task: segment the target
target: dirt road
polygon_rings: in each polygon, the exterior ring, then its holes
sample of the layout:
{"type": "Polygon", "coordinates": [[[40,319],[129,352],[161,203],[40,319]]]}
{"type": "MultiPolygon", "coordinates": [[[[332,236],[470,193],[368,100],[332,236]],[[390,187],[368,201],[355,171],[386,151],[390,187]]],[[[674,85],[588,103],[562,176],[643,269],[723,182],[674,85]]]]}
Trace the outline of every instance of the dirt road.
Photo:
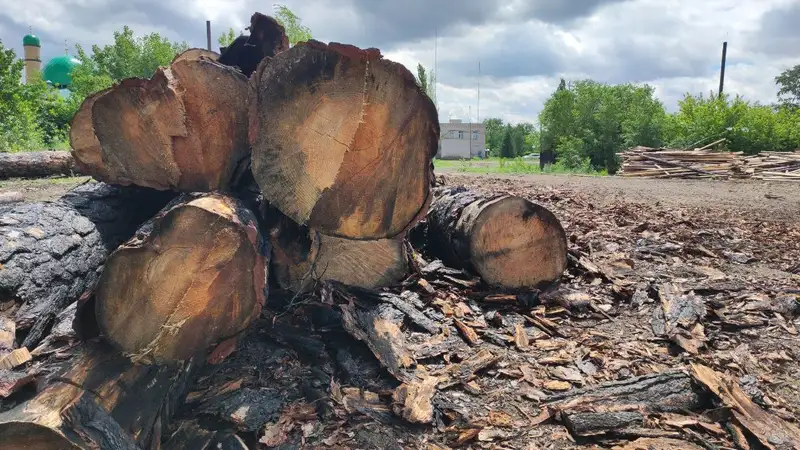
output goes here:
{"type": "Polygon", "coordinates": [[[777,220],[800,221],[800,183],[746,181],[673,180],[565,175],[494,175],[463,173],[451,171],[436,171],[440,175],[444,175],[452,183],[481,184],[480,178],[497,187],[507,185],[522,188],[535,186],[579,191],[599,206],[622,200],[634,203],[645,203],[654,206],[676,206],[694,209],[723,209],[731,212],[754,213],[762,216],[763,220],[777,220]]]}

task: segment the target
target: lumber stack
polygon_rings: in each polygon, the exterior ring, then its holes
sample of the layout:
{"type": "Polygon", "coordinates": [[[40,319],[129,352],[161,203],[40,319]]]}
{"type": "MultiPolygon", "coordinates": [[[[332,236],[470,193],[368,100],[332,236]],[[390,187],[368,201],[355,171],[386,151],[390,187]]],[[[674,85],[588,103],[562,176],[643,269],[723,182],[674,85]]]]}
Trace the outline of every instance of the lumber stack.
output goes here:
{"type": "MultiPolygon", "coordinates": [[[[86,98],[73,120],[70,141],[76,170],[141,201],[145,209],[130,201],[111,211],[88,196],[73,192],[70,204],[21,206],[1,218],[9,230],[2,239],[0,282],[21,306],[14,310],[28,321],[20,328],[23,345],[37,345],[58,313],[77,303],[74,326],[84,338],[100,337],[103,343],[72,362],[65,382],[57,380],[30,400],[0,416],[0,443],[13,438],[21,448],[106,445],[115,440],[123,449],[158,440],[159,424],[168,419],[168,410],[159,409],[182,392],[175,380],[197,362],[222,360],[261,313],[271,286],[304,293],[329,280],[362,289],[395,285],[408,276],[412,257],[405,237],[427,214],[435,197],[432,159],[438,146],[439,128],[437,109],[404,66],[383,58],[379,50],[309,40],[289,48],[282,25],[258,12],[251,17],[250,35],[239,39],[219,54],[199,49],[187,50],[148,79],[128,79],[86,98]],[[139,411],[129,387],[155,386],[139,411]],[[103,421],[104,430],[89,430],[81,415],[91,413],[103,421]],[[98,405],[87,393],[108,391],[115,400],[98,405]],[[105,213],[106,221],[82,218],[81,210],[105,213]]],[[[440,192],[430,218],[430,239],[447,236],[437,247],[457,247],[450,262],[478,274],[492,287],[531,288],[558,281],[566,265],[566,237],[557,219],[548,211],[516,196],[481,196],[460,192],[440,192]]]]}
{"type": "Polygon", "coordinates": [[[800,151],[788,152],[765,152],[752,156],[745,156],[740,152],[720,152],[704,148],[689,150],[644,147],[640,146],[632,148],[621,154],[623,160],[620,175],[626,177],[698,179],[757,179],[773,181],[800,181],[800,151]]]}

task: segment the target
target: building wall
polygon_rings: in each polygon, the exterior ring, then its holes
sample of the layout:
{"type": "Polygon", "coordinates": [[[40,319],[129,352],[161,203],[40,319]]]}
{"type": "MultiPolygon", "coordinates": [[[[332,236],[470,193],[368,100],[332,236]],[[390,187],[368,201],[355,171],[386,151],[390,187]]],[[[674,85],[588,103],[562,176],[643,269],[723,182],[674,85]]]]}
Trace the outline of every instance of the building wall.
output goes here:
{"type": "Polygon", "coordinates": [[[452,119],[446,123],[440,123],[440,146],[439,157],[443,159],[455,159],[453,158],[465,159],[473,157],[484,157],[486,145],[485,138],[485,125],[476,123],[465,123],[456,119],[452,119]]]}

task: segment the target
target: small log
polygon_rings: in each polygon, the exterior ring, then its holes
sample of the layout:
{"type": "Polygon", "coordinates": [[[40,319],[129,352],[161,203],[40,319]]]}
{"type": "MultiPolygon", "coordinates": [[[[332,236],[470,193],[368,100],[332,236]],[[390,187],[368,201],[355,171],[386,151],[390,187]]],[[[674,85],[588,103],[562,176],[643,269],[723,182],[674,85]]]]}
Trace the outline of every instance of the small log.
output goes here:
{"type": "Polygon", "coordinates": [[[84,448],[123,449],[158,448],[160,433],[175,408],[175,400],[181,395],[194,363],[155,367],[134,364],[105,345],[89,343],[70,361],[68,370],[61,376],[51,377],[45,387],[33,398],[0,415],[0,441],[6,450],[50,450],[84,448]]]}
{"type": "Polygon", "coordinates": [[[278,54],[250,81],[256,85],[251,116],[252,170],[265,199],[294,221],[327,235],[356,239],[381,239],[399,236],[424,215],[430,200],[430,187],[433,177],[431,161],[437,150],[439,129],[437,112],[431,100],[422,92],[411,73],[401,65],[384,59],[376,48],[364,50],[336,43],[326,44],[311,40],[278,54]]]}
{"type": "Polygon", "coordinates": [[[35,348],[57,315],[86,291],[93,288],[106,257],[120,243],[132,236],[138,226],[154,214],[172,198],[173,194],[146,189],[113,187],[102,183],[89,183],[73,189],[55,203],[23,203],[3,210],[0,214],[0,288],[8,299],[14,299],[22,304],[14,315],[17,333],[21,331],[24,338],[19,344],[29,348],[35,348]]]}
{"type": "Polygon", "coordinates": [[[476,273],[489,285],[507,288],[533,288],[550,285],[558,281],[567,265],[567,251],[566,234],[558,219],[548,210],[519,197],[505,195],[483,196],[463,188],[444,188],[436,190],[436,198],[427,217],[427,250],[452,266],[465,268],[476,273]]]}
{"type": "Polygon", "coordinates": [[[696,389],[690,376],[683,372],[676,371],[638,377],[616,382],[612,382],[588,388],[572,390],[568,392],[551,396],[546,401],[552,414],[559,413],[562,421],[572,434],[579,436],[584,436],[624,430],[626,428],[643,428],[648,414],[659,413],[681,413],[697,410],[703,407],[705,397],[696,389]]]}
{"type": "Polygon", "coordinates": [[[289,44],[284,27],[273,18],[257,12],[251,16],[249,29],[251,34],[238,36],[229,46],[222,48],[219,63],[239,68],[245,76],[250,77],[262,60],[274,56],[279,53],[289,49],[289,44]]]}
{"type": "Polygon", "coordinates": [[[42,151],[38,152],[0,153],[0,179],[19,178],[42,178],[54,176],[73,176],[79,173],[75,167],[74,159],[68,152],[56,151],[42,151]]]}
{"type": "Polygon", "coordinates": [[[214,344],[239,334],[259,315],[265,300],[269,248],[261,239],[254,215],[238,201],[220,194],[185,194],[169,204],[154,218],[142,226],[134,237],[111,254],[100,278],[96,292],[96,315],[100,331],[116,346],[135,360],[158,362],[187,359],[207,350],[214,344]]]}
{"type": "Polygon", "coordinates": [[[247,79],[235,69],[218,63],[209,58],[197,57],[197,51],[189,50],[192,54],[178,56],[169,67],[158,69],[150,80],[128,79],[107,90],[87,98],[76,113],[70,135],[73,155],[80,170],[98,180],[121,185],[135,185],[162,190],[207,191],[227,188],[237,168],[250,155],[247,140],[247,79]]]}
{"type": "Polygon", "coordinates": [[[188,60],[192,61],[202,59],[206,59],[212,61],[218,61],[221,55],[208,49],[198,48],[191,48],[178,55],[172,60],[171,64],[174,64],[179,61],[184,60],[188,60]]]}
{"type": "Polygon", "coordinates": [[[297,292],[306,292],[322,281],[335,281],[347,285],[365,288],[375,288],[391,286],[402,280],[408,274],[408,262],[402,239],[385,239],[365,241],[328,236],[307,228],[298,226],[289,220],[281,220],[282,225],[274,229],[270,236],[273,252],[271,261],[273,273],[278,284],[282,288],[297,292]]]}

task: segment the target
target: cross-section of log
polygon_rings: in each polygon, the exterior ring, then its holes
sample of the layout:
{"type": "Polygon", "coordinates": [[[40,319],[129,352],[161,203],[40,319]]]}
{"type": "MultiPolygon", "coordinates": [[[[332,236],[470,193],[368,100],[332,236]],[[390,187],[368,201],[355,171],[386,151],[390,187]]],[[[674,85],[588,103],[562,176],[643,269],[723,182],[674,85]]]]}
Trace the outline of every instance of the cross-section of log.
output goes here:
{"type": "Polygon", "coordinates": [[[389,286],[398,282],[408,273],[408,263],[403,243],[401,239],[354,240],[329,236],[301,227],[287,219],[282,221],[282,226],[274,228],[270,236],[273,251],[271,262],[274,276],[280,287],[297,292],[307,291],[320,281],[330,280],[357,287],[374,288],[389,286]]]}
{"type": "Polygon", "coordinates": [[[72,154],[80,171],[99,180],[122,185],[132,184],[163,190],[172,189],[182,191],[209,191],[226,188],[236,168],[250,154],[247,139],[247,79],[236,69],[217,63],[210,58],[198,57],[194,53],[184,57],[179,56],[169,67],[159,69],[150,80],[128,79],[106,91],[87,98],[76,114],[71,131],[72,154]]]}
{"type": "Polygon", "coordinates": [[[439,131],[438,116],[432,101],[421,91],[411,73],[401,65],[384,59],[378,50],[308,41],[279,54],[253,76],[259,76],[255,95],[257,120],[251,119],[250,139],[253,144],[252,166],[255,177],[265,198],[293,220],[328,235],[358,239],[378,239],[395,236],[405,231],[426,211],[430,196],[430,183],[433,177],[431,161],[437,149],[439,131]]]}
{"type": "Polygon", "coordinates": [[[171,63],[172,64],[182,60],[194,60],[205,59],[213,61],[218,61],[220,56],[219,54],[210,50],[205,49],[201,48],[191,48],[176,56],[171,63]]]}
{"type": "Polygon", "coordinates": [[[435,199],[427,216],[427,249],[448,264],[474,271],[488,284],[508,288],[530,288],[547,285],[559,280],[567,265],[567,247],[565,231],[556,216],[545,208],[519,197],[506,195],[484,196],[464,188],[437,188],[435,199]]]}
{"type": "Polygon", "coordinates": [[[96,292],[96,312],[99,329],[108,339],[134,360],[157,363],[187,359],[207,350],[216,343],[239,334],[258,316],[265,300],[268,256],[268,245],[260,239],[254,215],[237,200],[216,193],[206,194],[185,194],[169,204],[152,220],[141,227],[135,236],[111,254],[100,278],[96,292]]]}
{"type": "Polygon", "coordinates": [[[67,363],[69,367],[62,376],[50,378],[45,387],[33,398],[0,415],[0,447],[9,450],[127,449],[158,448],[162,426],[166,428],[170,413],[175,410],[177,399],[181,397],[194,364],[189,362],[156,367],[135,364],[106,345],[87,344],[67,363]]]}
{"type": "Polygon", "coordinates": [[[106,258],[118,245],[131,237],[140,224],[151,217],[174,197],[172,193],[132,187],[117,187],[99,183],[89,183],[76,188],[55,202],[18,204],[4,209],[0,214],[0,290],[6,299],[16,299],[21,305],[14,315],[17,332],[24,337],[20,345],[33,349],[48,329],[57,315],[86,291],[94,287],[106,258]]]}

